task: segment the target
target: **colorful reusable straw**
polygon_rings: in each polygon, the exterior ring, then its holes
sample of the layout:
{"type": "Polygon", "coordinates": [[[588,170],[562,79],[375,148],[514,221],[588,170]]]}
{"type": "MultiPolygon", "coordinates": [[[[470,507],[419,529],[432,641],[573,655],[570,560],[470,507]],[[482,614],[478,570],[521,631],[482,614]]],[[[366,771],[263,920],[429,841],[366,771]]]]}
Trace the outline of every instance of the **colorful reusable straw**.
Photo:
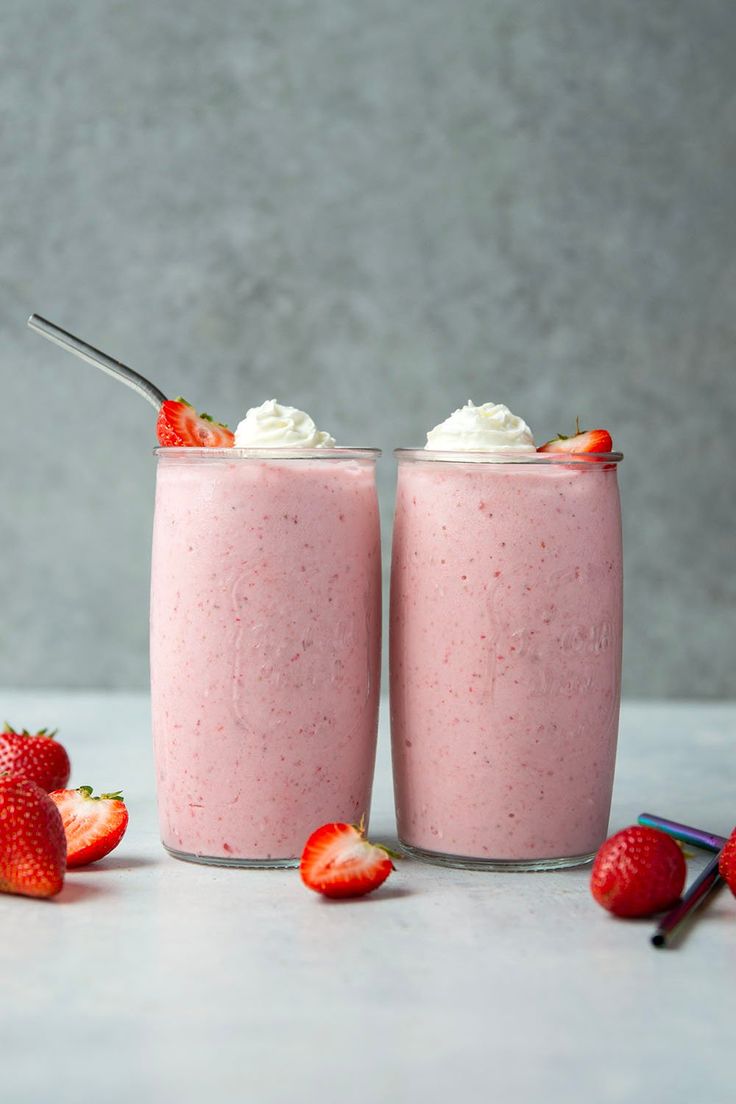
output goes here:
{"type": "Polygon", "coordinates": [[[666,947],[678,931],[683,923],[703,902],[709,894],[723,884],[718,869],[720,855],[716,853],[679,902],[660,922],[651,938],[652,944],[658,948],[666,947]]]}
{"type": "Polygon", "coordinates": [[[718,871],[720,852],[726,842],[726,838],[697,828],[647,813],[642,813],[638,818],[639,823],[662,831],[676,839],[716,853],[678,903],[660,922],[651,938],[652,945],[659,948],[666,947],[678,932],[682,925],[703,902],[710,893],[720,887],[723,883],[718,871]]]}
{"type": "Polygon", "coordinates": [[[709,833],[697,828],[686,825],[647,813],[641,813],[638,818],[639,824],[658,829],[678,840],[697,846],[710,851],[720,851],[726,842],[726,838],[715,834],[709,833]]]}

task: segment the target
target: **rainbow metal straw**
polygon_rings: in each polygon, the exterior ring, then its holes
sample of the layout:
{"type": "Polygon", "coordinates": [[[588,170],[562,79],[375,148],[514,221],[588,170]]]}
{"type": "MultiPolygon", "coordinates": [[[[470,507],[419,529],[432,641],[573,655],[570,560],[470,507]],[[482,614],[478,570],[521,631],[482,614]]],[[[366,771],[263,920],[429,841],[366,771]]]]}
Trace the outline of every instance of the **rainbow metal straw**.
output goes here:
{"type": "Polygon", "coordinates": [[[713,891],[720,887],[723,883],[718,871],[720,852],[726,842],[726,838],[700,829],[643,812],[637,819],[640,824],[658,829],[678,840],[691,844],[716,853],[678,903],[660,922],[651,938],[651,942],[655,947],[662,948],[667,946],[680,929],[682,925],[713,891]]]}
{"type": "Polygon", "coordinates": [[[718,872],[718,866],[720,855],[716,853],[679,902],[660,922],[651,938],[651,942],[655,947],[662,948],[667,946],[672,938],[676,935],[682,924],[703,902],[710,893],[722,885],[723,881],[718,872]]]}
{"type": "Polygon", "coordinates": [[[639,824],[655,828],[660,830],[683,842],[689,843],[710,851],[720,851],[726,842],[726,838],[691,826],[686,825],[647,813],[642,813],[638,818],[639,824]]]}

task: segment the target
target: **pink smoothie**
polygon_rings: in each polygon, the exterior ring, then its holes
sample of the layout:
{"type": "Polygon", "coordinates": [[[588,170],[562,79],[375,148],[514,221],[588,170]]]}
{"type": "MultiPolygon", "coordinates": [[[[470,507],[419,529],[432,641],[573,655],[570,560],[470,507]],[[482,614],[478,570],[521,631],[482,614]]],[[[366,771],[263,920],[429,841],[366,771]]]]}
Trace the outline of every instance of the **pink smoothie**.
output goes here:
{"type": "Polygon", "coordinates": [[[622,602],[620,512],[615,465],[597,462],[465,463],[404,460],[400,463],[394,532],[391,605],[391,704],[393,755],[399,835],[404,844],[439,855],[542,865],[542,860],[590,856],[605,838],[609,815],[619,712],[622,602]]]}
{"type": "Polygon", "coordinates": [[[298,857],[309,834],[327,820],[358,822],[369,810],[375,751],[380,669],[380,538],[372,455],[304,459],[256,458],[190,450],[162,450],[159,455],[153,547],[151,611],[151,670],[153,725],[161,832],[164,845],[175,853],[218,861],[271,863],[298,857]]]}

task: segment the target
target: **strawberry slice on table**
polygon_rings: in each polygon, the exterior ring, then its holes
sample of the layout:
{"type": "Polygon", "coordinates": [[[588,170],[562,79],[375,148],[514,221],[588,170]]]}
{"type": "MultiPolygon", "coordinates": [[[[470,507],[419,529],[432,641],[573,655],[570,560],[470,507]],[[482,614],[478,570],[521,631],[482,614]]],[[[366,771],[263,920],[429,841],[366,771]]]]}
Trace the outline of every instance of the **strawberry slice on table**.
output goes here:
{"type": "Polygon", "coordinates": [[[28,730],[16,731],[6,723],[0,735],[0,775],[7,774],[15,778],[33,781],[47,792],[66,786],[69,779],[71,767],[69,757],[64,747],[54,739],[56,730],[50,732],[45,728],[32,735],[28,730]]]}
{"type": "Polygon", "coordinates": [[[612,438],[609,432],[603,429],[580,430],[579,419],[576,419],[576,429],[575,434],[568,436],[562,434],[540,446],[536,451],[543,452],[590,453],[610,453],[612,449],[612,438]]]}
{"type": "Polygon", "coordinates": [[[89,865],[110,853],[118,844],[124,835],[128,822],[128,812],[120,792],[110,793],[94,797],[92,787],[84,786],[75,789],[60,789],[49,795],[60,813],[67,844],[67,868],[89,865]]]}
{"type": "Polygon", "coordinates": [[[621,830],[605,841],[597,853],[591,872],[591,891],[594,898],[600,905],[620,917],[645,917],[661,911],[673,905],[680,897],[686,880],[686,864],[682,850],[676,841],[664,833],[649,827],[635,825],[621,830]]]}
{"type": "Polygon", "coordinates": [[[63,886],[66,863],[66,841],[61,817],[54,803],[46,792],[33,781],[4,776],[0,780],[0,892],[37,897],[51,897],[58,893],[63,886]]]}
{"type": "Polygon", "coordinates": [[[309,888],[330,898],[347,898],[365,895],[380,886],[395,868],[391,859],[393,853],[383,846],[370,843],[366,838],[362,821],[358,826],[338,822],[322,825],[308,839],[301,858],[300,871],[303,882],[309,888]]]}
{"type": "Polygon", "coordinates": [[[228,448],[234,446],[234,435],[226,425],[215,421],[206,413],[199,414],[184,398],[179,397],[175,400],[167,400],[162,403],[157,420],[157,436],[160,445],[164,447],[197,447],[228,448]]]}
{"type": "Polygon", "coordinates": [[[719,860],[719,872],[722,878],[726,881],[734,896],[736,896],[736,827],[722,849],[719,860]]]}

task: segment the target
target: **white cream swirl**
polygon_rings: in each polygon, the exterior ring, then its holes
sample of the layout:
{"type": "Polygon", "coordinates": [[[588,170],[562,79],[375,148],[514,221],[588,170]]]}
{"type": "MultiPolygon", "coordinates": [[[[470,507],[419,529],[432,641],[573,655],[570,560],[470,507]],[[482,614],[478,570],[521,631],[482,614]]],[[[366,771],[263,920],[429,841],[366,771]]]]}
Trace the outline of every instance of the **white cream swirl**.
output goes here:
{"type": "Polygon", "coordinates": [[[496,451],[509,450],[530,452],[535,450],[533,436],[527,424],[502,404],[485,403],[477,407],[470,399],[465,406],[455,411],[443,422],[428,432],[426,449],[441,451],[496,451]]]}
{"type": "Polygon", "coordinates": [[[295,448],[331,448],[335,446],[335,439],[328,433],[318,430],[312,418],[304,412],[296,408],[279,404],[275,398],[264,402],[261,406],[250,408],[235,430],[235,447],[268,448],[290,447],[295,448]]]}

